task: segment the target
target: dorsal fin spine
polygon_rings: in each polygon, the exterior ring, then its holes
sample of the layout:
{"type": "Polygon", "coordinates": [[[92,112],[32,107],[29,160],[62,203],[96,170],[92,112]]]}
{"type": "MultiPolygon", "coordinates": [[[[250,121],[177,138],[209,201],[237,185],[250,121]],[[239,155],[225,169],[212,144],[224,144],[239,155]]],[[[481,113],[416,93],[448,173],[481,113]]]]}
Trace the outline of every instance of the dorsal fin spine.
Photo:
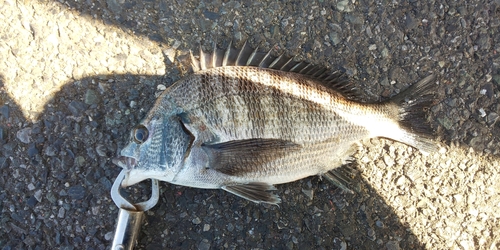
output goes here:
{"type": "Polygon", "coordinates": [[[264,67],[264,62],[269,58],[271,54],[271,50],[269,50],[261,61],[258,66],[260,67],[264,67]]]}
{"type": "Polygon", "coordinates": [[[285,70],[287,65],[288,65],[288,64],[293,62],[293,57],[290,57],[288,61],[279,69],[281,70],[285,70]]]}
{"type": "Polygon", "coordinates": [[[269,66],[269,68],[273,68],[278,62],[279,61],[280,61],[284,54],[282,54],[276,58],[269,66]]]}
{"type": "Polygon", "coordinates": [[[246,67],[247,66],[251,65],[251,63],[253,60],[258,51],[258,47],[256,47],[253,51],[251,55],[249,57],[246,63],[246,67]]]}
{"type": "Polygon", "coordinates": [[[193,69],[194,72],[200,71],[199,63],[193,55],[191,49],[190,51],[191,65],[193,69]]]}
{"type": "Polygon", "coordinates": [[[247,44],[247,41],[245,41],[242,47],[239,51],[236,61],[236,66],[241,66],[240,61],[241,58],[244,50],[247,44]]]}
{"type": "Polygon", "coordinates": [[[212,68],[215,68],[216,67],[217,53],[217,47],[215,42],[214,41],[213,51],[211,60],[211,64],[212,68]]]}
{"type": "Polygon", "coordinates": [[[230,52],[232,46],[232,42],[231,40],[228,46],[225,51],[224,56],[222,63],[223,68],[225,66],[227,66],[227,64],[230,52]]]}
{"type": "Polygon", "coordinates": [[[201,45],[199,46],[200,54],[200,66],[201,70],[206,70],[206,62],[205,55],[202,49],[201,45]]]}
{"type": "Polygon", "coordinates": [[[296,69],[302,64],[304,63],[301,61],[299,62],[298,62],[289,70],[292,72],[296,72],[296,69]]]}
{"type": "Polygon", "coordinates": [[[306,63],[308,64],[297,73],[302,74],[304,74],[307,69],[308,71],[308,68],[312,65],[310,63],[306,63]]]}

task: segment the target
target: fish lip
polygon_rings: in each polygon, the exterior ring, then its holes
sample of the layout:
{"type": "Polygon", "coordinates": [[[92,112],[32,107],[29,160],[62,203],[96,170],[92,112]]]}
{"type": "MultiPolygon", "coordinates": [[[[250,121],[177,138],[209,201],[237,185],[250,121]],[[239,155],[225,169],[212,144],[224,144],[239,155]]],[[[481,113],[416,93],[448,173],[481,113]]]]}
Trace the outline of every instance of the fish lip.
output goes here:
{"type": "Polygon", "coordinates": [[[114,164],[126,170],[131,170],[136,166],[137,162],[136,158],[124,156],[119,156],[112,159],[113,164],[114,164]]]}

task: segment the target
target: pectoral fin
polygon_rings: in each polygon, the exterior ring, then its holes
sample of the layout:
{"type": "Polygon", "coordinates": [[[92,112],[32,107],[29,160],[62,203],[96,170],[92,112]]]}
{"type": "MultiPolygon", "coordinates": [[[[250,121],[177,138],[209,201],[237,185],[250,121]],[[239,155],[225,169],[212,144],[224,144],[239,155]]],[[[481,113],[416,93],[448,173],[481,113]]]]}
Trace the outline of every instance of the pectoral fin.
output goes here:
{"type": "Polygon", "coordinates": [[[256,139],[251,139],[231,141],[215,144],[203,144],[202,146],[209,158],[209,165],[214,169],[227,175],[240,176],[246,173],[264,171],[265,164],[300,149],[300,145],[290,141],[278,139],[272,139],[254,138],[256,139]]]}
{"type": "Polygon", "coordinates": [[[236,185],[226,186],[222,187],[222,189],[241,197],[252,201],[258,203],[262,202],[276,205],[282,201],[277,195],[267,192],[269,190],[275,190],[274,186],[267,183],[257,182],[252,182],[252,183],[236,185]]]}

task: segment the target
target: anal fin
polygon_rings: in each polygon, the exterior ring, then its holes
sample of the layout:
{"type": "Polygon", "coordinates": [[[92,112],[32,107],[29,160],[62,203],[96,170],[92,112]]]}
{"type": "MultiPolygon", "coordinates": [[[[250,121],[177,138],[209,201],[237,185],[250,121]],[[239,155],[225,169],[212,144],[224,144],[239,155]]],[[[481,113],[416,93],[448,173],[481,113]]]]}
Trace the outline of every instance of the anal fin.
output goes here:
{"type": "Polygon", "coordinates": [[[347,165],[345,165],[338,168],[336,168],[327,172],[322,175],[324,177],[328,180],[333,184],[343,190],[350,193],[355,193],[347,186],[350,186],[352,180],[356,174],[356,170],[347,165]]]}
{"type": "Polygon", "coordinates": [[[270,184],[261,182],[250,182],[252,183],[234,185],[226,186],[222,187],[222,189],[229,192],[241,197],[257,203],[267,203],[271,204],[276,205],[282,201],[277,195],[268,192],[268,190],[275,190],[274,186],[270,184]]]}

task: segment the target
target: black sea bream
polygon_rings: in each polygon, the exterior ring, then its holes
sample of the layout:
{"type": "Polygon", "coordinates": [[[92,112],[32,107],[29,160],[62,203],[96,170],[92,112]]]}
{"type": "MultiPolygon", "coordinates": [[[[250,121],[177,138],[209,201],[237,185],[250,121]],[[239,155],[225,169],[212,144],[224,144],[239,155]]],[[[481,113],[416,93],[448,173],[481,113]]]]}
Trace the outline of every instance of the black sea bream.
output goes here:
{"type": "Polygon", "coordinates": [[[432,131],[425,118],[425,113],[433,101],[434,78],[430,75],[387,102],[371,104],[360,102],[355,93],[355,88],[342,74],[284,57],[276,57],[255,51],[244,45],[242,49],[229,48],[225,50],[214,49],[210,54],[200,51],[199,61],[193,58],[193,73],[176,82],[161,94],[152,109],[141,123],[132,130],[130,143],[121,151],[121,156],[113,160],[116,164],[128,170],[122,186],[128,186],[149,178],[186,186],[209,189],[222,189],[255,202],[277,203],[281,200],[269,191],[277,184],[290,182],[314,175],[321,175],[333,180],[335,176],[330,171],[342,166],[356,150],[356,144],[367,138],[383,137],[402,142],[426,152],[438,149],[431,136],[432,131]]]}

